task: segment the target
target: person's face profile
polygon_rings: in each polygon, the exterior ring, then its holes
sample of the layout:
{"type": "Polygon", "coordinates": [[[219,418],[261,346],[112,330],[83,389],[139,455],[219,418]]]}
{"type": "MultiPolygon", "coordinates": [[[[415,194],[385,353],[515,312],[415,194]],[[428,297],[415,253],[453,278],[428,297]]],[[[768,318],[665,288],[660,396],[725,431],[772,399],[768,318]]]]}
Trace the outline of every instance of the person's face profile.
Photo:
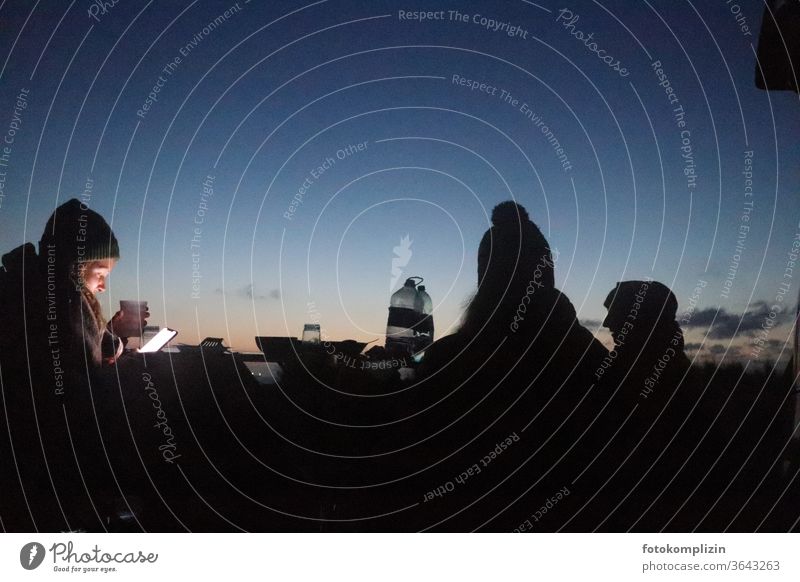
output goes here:
{"type": "Polygon", "coordinates": [[[84,286],[93,294],[102,293],[106,288],[106,280],[116,264],[116,259],[104,259],[102,260],[88,262],[84,268],[83,277],[84,286]]]}
{"type": "Polygon", "coordinates": [[[616,335],[621,329],[625,320],[625,314],[619,312],[622,311],[612,304],[608,308],[608,312],[603,322],[603,326],[609,329],[612,335],[616,335]]]}

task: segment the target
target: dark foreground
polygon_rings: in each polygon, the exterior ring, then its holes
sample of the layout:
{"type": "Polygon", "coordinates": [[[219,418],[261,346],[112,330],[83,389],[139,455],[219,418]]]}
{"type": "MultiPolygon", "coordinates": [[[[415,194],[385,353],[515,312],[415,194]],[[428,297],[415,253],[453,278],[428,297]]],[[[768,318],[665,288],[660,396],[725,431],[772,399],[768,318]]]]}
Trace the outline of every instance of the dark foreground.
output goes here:
{"type": "Polygon", "coordinates": [[[744,374],[739,366],[694,368],[689,379],[659,400],[658,385],[645,401],[620,406],[603,385],[551,384],[547,367],[535,371],[479,365],[421,382],[400,381],[395,371],[334,367],[323,361],[296,362],[278,385],[259,385],[236,354],[199,350],[131,357],[94,379],[85,399],[61,399],[48,390],[33,391],[21,380],[4,376],[2,424],[2,528],[7,531],[538,531],[787,531],[798,529],[797,451],[792,442],[792,399],[784,381],[768,370],[744,374]]]}

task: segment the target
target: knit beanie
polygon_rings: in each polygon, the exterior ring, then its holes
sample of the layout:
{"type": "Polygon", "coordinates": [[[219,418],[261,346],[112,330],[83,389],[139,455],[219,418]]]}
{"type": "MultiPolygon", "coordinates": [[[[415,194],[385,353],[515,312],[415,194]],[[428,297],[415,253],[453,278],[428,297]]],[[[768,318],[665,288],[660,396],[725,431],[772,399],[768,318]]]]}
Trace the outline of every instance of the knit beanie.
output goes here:
{"type": "Polygon", "coordinates": [[[633,313],[637,319],[644,321],[651,325],[661,321],[674,321],[677,315],[678,303],[673,292],[665,285],[657,281],[624,281],[616,284],[605,300],[604,305],[609,312],[614,311],[625,317],[633,313]]]}
{"type": "Polygon", "coordinates": [[[506,280],[516,276],[537,276],[539,284],[546,288],[554,288],[554,266],[549,245],[539,228],[531,221],[525,208],[513,201],[505,201],[494,207],[491,218],[493,226],[486,231],[480,243],[478,254],[478,282],[479,286],[488,273],[493,278],[497,277],[506,280]]]}
{"type": "Polygon", "coordinates": [[[48,221],[39,243],[40,256],[53,256],[56,262],[64,267],[76,262],[86,262],[107,259],[118,259],[120,255],[118,242],[109,225],[102,216],[77,199],[72,199],[57,207],[48,221]]]}

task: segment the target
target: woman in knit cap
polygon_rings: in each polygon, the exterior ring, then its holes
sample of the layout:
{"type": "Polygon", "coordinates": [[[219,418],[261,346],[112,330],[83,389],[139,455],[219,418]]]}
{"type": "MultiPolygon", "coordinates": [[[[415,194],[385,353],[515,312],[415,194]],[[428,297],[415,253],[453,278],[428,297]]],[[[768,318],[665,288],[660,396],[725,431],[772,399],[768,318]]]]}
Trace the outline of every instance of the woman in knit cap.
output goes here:
{"type": "Polygon", "coordinates": [[[36,362],[40,359],[51,368],[73,368],[79,371],[97,368],[104,364],[113,363],[120,354],[127,337],[138,334],[148,315],[116,313],[108,325],[103,316],[101,306],[95,295],[106,290],[106,281],[120,255],[117,239],[104,218],[74,198],[58,207],[49,219],[40,240],[38,257],[30,242],[4,255],[1,275],[2,311],[0,317],[6,332],[0,341],[0,358],[7,366],[24,365],[28,370],[37,368],[36,362]],[[53,359],[60,365],[53,366],[53,359]]]}
{"type": "Polygon", "coordinates": [[[580,365],[587,371],[593,362],[605,357],[606,351],[590,332],[578,324],[575,310],[567,297],[554,288],[554,258],[548,243],[538,227],[530,219],[524,207],[510,200],[496,205],[492,213],[492,227],[486,231],[480,243],[478,254],[478,288],[467,308],[457,333],[441,339],[426,351],[421,374],[430,375],[446,367],[465,350],[491,352],[504,341],[504,352],[514,358],[514,353],[521,349],[543,363],[558,349],[563,355],[569,352],[570,368],[580,365]]]}
{"type": "Polygon", "coordinates": [[[0,345],[0,370],[4,384],[3,416],[8,422],[0,456],[3,494],[0,512],[5,525],[11,531],[32,530],[55,531],[104,528],[99,521],[104,514],[102,491],[108,490],[113,481],[104,467],[109,452],[104,450],[97,426],[104,424],[102,410],[112,389],[98,374],[100,368],[120,357],[123,341],[119,336],[134,335],[145,322],[118,312],[107,326],[96,294],[105,291],[107,279],[120,255],[118,242],[105,219],[74,198],[58,207],[49,219],[40,240],[38,256],[29,242],[4,256],[0,284],[3,302],[0,317],[4,333],[0,345]]]}
{"type": "Polygon", "coordinates": [[[478,286],[457,332],[434,343],[426,350],[419,374],[424,380],[415,390],[414,410],[408,412],[408,438],[397,447],[408,451],[407,473],[421,481],[407,484],[410,490],[434,490],[482,458],[481,476],[468,480],[439,502],[421,505],[418,528],[437,524],[436,529],[459,531],[481,529],[510,531],[519,524],[519,515],[531,515],[540,504],[577,476],[558,461],[575,441],[593,414],[594,400],[589,398],[591,375],[607,352],[588,330],[582,327],[568,298],[554,287],[554,262],[558,258],[523,206],[509,200],[493,208],[492,225],[483,236],[478,253],[478,286]]]}
{"type": "Polygon", "coordinates": [[[119,356],[128,337],[137,334],[146,323],[147,312],[139,321],[138,316],[117,312],[107,324],[103,316],[101,306],[95,295],[105,291],[107,279],[120,256],[118,241],[110,227],[100,214],[93,211],[76,199],[72,199],[57,208],[48,221],[39,243],[40,275],[47,284],[49,293],[53,282],[60,312],[57,317],[66,316],[68,332],[63,339],[72,355],[95,367],[114,362],[119,356]]]}

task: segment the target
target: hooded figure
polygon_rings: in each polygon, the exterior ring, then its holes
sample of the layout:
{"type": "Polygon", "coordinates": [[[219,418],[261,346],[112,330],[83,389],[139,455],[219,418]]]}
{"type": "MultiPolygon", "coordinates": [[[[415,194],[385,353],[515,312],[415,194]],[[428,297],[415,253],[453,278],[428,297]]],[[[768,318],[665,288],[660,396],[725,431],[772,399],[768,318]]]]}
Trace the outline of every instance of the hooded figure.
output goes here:
{"type": "Polygon", "coordinates": [[[96,425],[103,425],[101,409],[105,406],[105,384],[96,372],[102,365],[120,354],[123,342],[108,330],[95,294],[105,289],[105,280],[119,256],[119,243],[105,220],[75,198],[58,207],[48,221],[39,243],[38,255],[30,242],[5,255],[0,273],[0,292],[2,296],[0,362],[4,391],[2,418],[9,424],[0,428],[0,471],[2,495],[0,513],[7,528],[13,531],[36,529],[46,531],[102,528],[99,521],[105,516],[100,491],[108,488],[111,481],[102,469],[107,457],[96,425]]]}
{"type": "Polygon", "coordinates": [[[48,295],[53,284],[58,298],[58,307],[65,311],[57,317],[67,316],[68,331],[65,340],[71,355],[96,367],[121,354],[122,340],[113,336],[107,328],[100,304],[94,294],[105,290],[105,278],[113,268],[120,255],[117,239],[102,216],[91,210],[75,198],[57,208],[48,221],[39,243],[40,275],[46,283],[48,295]]]}
{"type": "Polygon", "coordinates": [[[657,281],[627,281],[618,283],[607,296],[604,305],[608,310],[604,323],[613,336],[615,347],[598,372],[613,389],[612,384],[628,386],[629,397],[649,398],[656,389],[658,384],[677,384],[689,367],[690,363],[684,352],[684,341],[683,334],[676,320],[678,306],[677,299],[669,288],[657,281]]]}
{"type": "Polygon", "coordinates": [[[715,457],[705,453],[717,447],[707,432],[714,421],[714,414],[693,378],[689,359],[685,356],[683,334],[676,319],[678,306],[677,299],[670,289],[656,280],[618,282],[603,303],[609,311],[603,323],[612,332],[614,347],[597,370],[598,384],[610,402],[592,425],[576,465],[588,468],[581,478],[586,483],[603,484],[599,491],[592,487],[585,489],[585,507],[571,526],[578,530],[635,531],[682,530],[698,515],[695,505],[683,505],[705,493],[711,482],[703,483],[703,489],[698,489],[715,457]]]}
{"type": "Polygon", "coordinates": [[[0,319],[7,331],[0,344],[0,358],[9,366],[23,366],[34,373],[42,362],[46,368],[53,368],[52,357],[56,359],[66,375],[96,368],[120,354],[123,342],[109,332],[95,293],[105,290],[105,280],[119,257],[119,246],[116,238],[105,220],[75,198],[57,208],[48,221],[40,240],[38,257],[31,243],[23,245],[3,256],[0,287],[3,301],[0,319]]]}

